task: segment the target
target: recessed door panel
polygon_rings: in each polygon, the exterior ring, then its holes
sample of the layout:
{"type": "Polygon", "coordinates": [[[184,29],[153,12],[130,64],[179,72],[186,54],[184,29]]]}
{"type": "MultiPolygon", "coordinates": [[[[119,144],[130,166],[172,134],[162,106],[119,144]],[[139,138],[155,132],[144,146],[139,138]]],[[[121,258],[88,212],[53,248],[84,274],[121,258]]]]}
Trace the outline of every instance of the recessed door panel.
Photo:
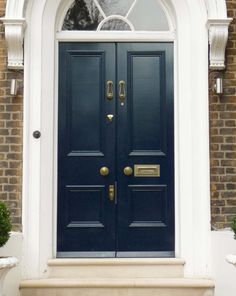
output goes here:
{"type": "Polygon", "coordinates": [[[130,153],[142,153],[151,151],[157,153],[163,150],[162,146],[164,146],[163,140],[164,128],[162,112],[161,112],[164,96],[161,95],[161,88],[162,76],[160,72],[161,68],[160,65],[162,61],[161,56],[151,52],[143,52],[137,53],[128,53],[128,66],[129,92],[130,92],[128,106],[128,116],[130,120],[130,153]]]}
{"type": "Polygon", "coordinates": [[[59,105],[58,156],[58,241],[57,248],[59,257],[149,257],[174,256],[174,134],[173,89],[173,44],[169,43],[61,43],[59,53],[59,105]]]}
{"type": "Polygon", "coordinates": [[[105,69],[105,52],[100,52],[90,53],[86,51],[85,52],[81,51],[78,52],[74,51],[69,51],[69,70],[70,68],[68,83],[69,83],[68,88],[70,91],[69,102],[70,110],[70,114],[68,127],[69,141],[69,153],[83,156],[83,154],[92,155],[99,153],[102,154],[103,146],[103,134],[104,130],[102,118],[104,115],[104,106],[103,101],[104,97],[105,69]]]}
{"type": "Polygon", "coordinates": [[[105,186],[85,186],[66,186],[66,199],[67,203],[65,209],[65,214],[67,217],[67,228],[83,228],[104,227],[105,217],[104,209],[105,197],[105,186]]]}
{"type": "Polygon", "coordinates": [[[128,188],[127,198],[129,199],[129,210],[130,222],[129,227],[142,228],[157,227],[167,227],[167,210],[168,212],[167,203],[167,190],[166,186],[158,185],[149,185],[145,186],[141,185],[130,185],[128,188]]]}

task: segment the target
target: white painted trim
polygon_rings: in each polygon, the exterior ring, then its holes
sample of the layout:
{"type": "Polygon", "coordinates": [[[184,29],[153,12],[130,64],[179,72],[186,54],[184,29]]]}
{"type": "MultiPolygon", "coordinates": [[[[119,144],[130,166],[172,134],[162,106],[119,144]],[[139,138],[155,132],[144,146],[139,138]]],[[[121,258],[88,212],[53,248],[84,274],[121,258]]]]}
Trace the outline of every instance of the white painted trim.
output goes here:
{"type": "Polygon", "coordinates": [[[178,170],[179,166],[179,139],[178,135],[179,129],[179,123],[177,119],[178,117],[178,78],[177,80],[178,74],[178,45],[177,40],[174,40],[174,148],[175,154],[174,158],[175,162],[175,254],[176,258],[181,258],[181,239],[180,232],[181,234],[180,219],[180,203],[179,178],[179,174],[178,170]]]}
{"type": "Polygon", "coordinates": [[[60,5],[58,9],[58,13],[61,17],[56,19],[56,31],[59,32],[61,31],[63,26],[64,20],[68,10],[71,6],[74,1],[75,0],[70,0],[66,1],[61,1],[60,5]]]}
{"type": "MultiPolygon", "coordinates": [[[[155,33],[145,32],[140,33],[134,32],[130,33],[125,36],[124,32],[91,32],[91,34],[84,34],[87,32],[79,32],[63,31],[56,34],[55,59],[55,73],[58,73],[59,66],[58,63],[58,56],[59,42],[129,42],[174,42],[174,101],[177,95],[177,84],[176,80],[177,72],[177,51],[174,33],[170,33],[168,34],[160,32],[155,33]]],[[[54,222],[53,247],[53,257],[56,258],[56,242],[57,238],[56,234],[57,216],[57,159],[58,145],[57,147],[58,139],[57,134],[58,121],[55,115],[54,130],[54,172],[54,209],[53,214],[54,218],[54,222]]],[[[181,258],[181,254],[180,250],[181,246],[179,234],[180,232],[180,225],[179,220],[180,216],[179,209],[179,191],[178,189],[179,179],[177,171],[175,174],[175,242],[175,254],[177,258],[181,258]]],[[[57,115],[58,109],[58,74],[55,77],[55,112],[57,115]]],[[[178,156],[178,138],[176,135],[175,140],[175,152],[178,156]]],[[[175,118],[178,114],[177,104],[175,104],[174,108],[175,118]]],[[[178,157],[175,157],[175,167],[178,167],[178,157]]],[[[178,124],[176,121],[175,126],[175,132],[179,131],[178,130],[178,124]]]]}
{"type": "MultiPolygon", "coordinates": [[[[54,121],[54,173],[54,197],[53,218],[54,227],[53,236],[53,258],[56,258],[57,254],[57,214],[58,194],[58,178],[57,174],[58,170],[58,161],[57,163],[58,157],[58,131],[57,133],[58,127],[58,118],[59,117],[55,116],[54,121]]],[[[58,114],[58,101],[59,87],[58,89],[59,81],[59,75],[56,75],[55,80],[55,86],[54,84],[55,90],[55,103],[54,107],[55,109],[55,113],[58,114]]],[[[59,41],[55,40],[56,45],[55,46],[55,73],[59,73],[59,62],[57,57],[59,56],[59,41]]]]}
{"type": "Polygon", "coordinates": [[[169,2],[171,1],[159,0],[159,2],[162,7],[167,18],[169,29],[170,32],[175,31],[177,27],[175,14],[174,11],[172,4],[169,2]]]}
{"type": "Polygon", "coordinates": [[[103,25],[108,21],[113,19],[122,20],[124,22],[130,27],[131,31],[135,31],[133,24],[125,17],[118,15],[111,15],[107,17],[100,22],[98,26],[97,31],[100,31],[103,25]]]}
{"type": "Polygon", "coordinates": [[[78,40],[81,42],[107,42],[111,41],[122,42],[134,41],[141,42],[152,42],[157,41],[161,42],[168,41],[175,41],[175,33],[173,32],[123,32],[115,31],[117,32],[101,31],[88,32],[66,31],[62,31],[56,34],[56,38],[58,41],[62,41],[77,42],[78,40]]]}
{"type": "Polygon", "coordinates": [[[223,19],[227,18],[227,12],[226,1],[224,0],[204,0],[207,8],[208,14],[208,18],[223,19]]]}
{"type": "Polygon", "coordinates": [[[138,0],[134,0],[126,15],[125,14],[125,18],[128,18],[130,14],[133,10],[136,5],[137,1],[138,0]]]}
{"type": "MultiPolygon", "coordinates": [[[[172,23],[176,25],[175,56],[175,107],[176,195],[176,220],[178,241],[176,247],[176,255],[186,260],[185,274],[189,276],[193,275],[208,276],[210,266],[210,213],[209,146],[208,89],[208,32],[206,24],[208,18],[206,6],[203,0],[198,1],[186,0],[178,1],[166,0],[165,4],[170,12],[172,23]]],[[[57,140],[55,136],[57,112],[57,66],[55,62],[57,58],[56,34],[62,15],[61,4],[67,2],[60,0],[29,0],[25,16],[27,23],[25,38],[24,129],[24,162],[23,185],[23,233],[24,237],[23,246],[24,278],[30,278],[45,277],[47,268],[47,260],[55,255],[54,239],[55,235],[56,170],[56,157],[55,152],[57,140]],[[37,140],[32,137],[33,130],[41,130],[43,136],[37,140]]],[[[89,39],[83,34],[79,35],[71,34],[68,40],[77,41],[85,41],[89,39]]],[[[151,35],[147,37],[136,35],[138,41],[150,41],[151,35]]],[[[60,41],[66,36],[61,33],[57,36],[60,41]]],[[[106,41],[111,41],[107,34],[102,37],[106,41]]],[[[208,0],[216,4],[220,0],[208,0]]],[[[159,41],[165,41],[164,35],[159,41]]],[[[16,3],[18,0],[8,0],[16,3]]],[[[128,42],[129,37],[125,35],[128,42]]]]}
{"type": "Polygon", "coordinates": [[[105,12],[103,10],[98,1],[99,0],[94,0],[95,4],[96,4],[98,9],[103,17],[106,18],[105,12]]]}
{"type": "Polygon", "coordinates": [[[228,254],[225,258],[227,262],[235,266],[236,268],[236,255],[232,254],[228,254]]]}

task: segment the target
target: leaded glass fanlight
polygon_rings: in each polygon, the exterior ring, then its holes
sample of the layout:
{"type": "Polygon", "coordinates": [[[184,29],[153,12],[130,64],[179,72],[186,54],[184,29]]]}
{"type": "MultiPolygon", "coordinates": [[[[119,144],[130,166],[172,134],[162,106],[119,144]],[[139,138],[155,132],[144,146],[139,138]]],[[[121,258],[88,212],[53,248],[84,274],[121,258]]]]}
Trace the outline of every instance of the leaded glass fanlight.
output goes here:
{"type": "Polygon", "coordinates": [[[162,0],[75,0],[70,7],[66,14],[62,28],[62,30],[81,30],[98,31],[102,30],[111,31],[165,31],[169,31],[169,24],[164,10],[160,1],[162,0]]]}

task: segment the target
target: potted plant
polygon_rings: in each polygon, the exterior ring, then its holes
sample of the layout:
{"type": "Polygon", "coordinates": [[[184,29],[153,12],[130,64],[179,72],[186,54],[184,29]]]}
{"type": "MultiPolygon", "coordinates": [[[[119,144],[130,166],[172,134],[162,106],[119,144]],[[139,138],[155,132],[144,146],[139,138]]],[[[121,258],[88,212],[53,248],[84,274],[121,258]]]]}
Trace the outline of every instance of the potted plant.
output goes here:
{"type": "MultiPolygon", "coordinates": [[[[226,260],[231,264],[233,264],[236,268],[236,255],[232,254],[226,256],[226,260]]],[[[232,223],[231,227],[234,233],[234,239],[236,239],[236,216],[235,216],[232,222],[232,223]]]]}
{"type": "MultiPolygon", "coordinates": [[[[6,244],[10,237],[10,231],[12,230],[12,226],[11,222],[10,213],[6,205],[2,202],[0,202],[0,247],[2,247],[6,244]]],[[[9,270],[14,267],[18,264],[18,260],[16,258],[12,257],[0,257],[0,296],[3,296],[3,286],[5,277],[9,270]]]]}

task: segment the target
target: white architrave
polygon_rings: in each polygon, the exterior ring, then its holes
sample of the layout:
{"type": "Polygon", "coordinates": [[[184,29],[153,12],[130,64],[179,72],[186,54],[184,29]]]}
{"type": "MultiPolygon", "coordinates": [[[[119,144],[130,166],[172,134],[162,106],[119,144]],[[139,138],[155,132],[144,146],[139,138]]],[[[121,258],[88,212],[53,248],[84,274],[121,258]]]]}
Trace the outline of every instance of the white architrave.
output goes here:
{"type": "MultiPolygon", "coordinates": [[[[190,0],[165,0],[166,10],[172,18],[172,23],[178,25],[171,32],[175,42],[175,136],[176,212],[176,256],[186,260],[186,275],[196,275],[205,276],[209,275],[210,257],[210,220],[209,139],[208,94],[208,31],[206,25],[209,15],[217,19],[212,11],[217,11],[218,4],[225,0],[209,0],[208,12],[205,0],[194,1],[190,0]]],[[[47,268],[47,260],[55,256],[55,243],[56,225],[55,220],[56,196],[57,128],[58,50],[57,30],[63,16],[61,8],[66,1],[62,0],[30,0],[24,13],[24,0],[8,0],[9,14],[20,2],[19,19],[25,16],[27,24],[25,32],[24,111],[24,146],[23,199],[23,254],[24,278],[34,278],[46,276],[47,268]],[[43,136],[39,139],[33,139],[32,132],[39,129],[43,136]],[[11,2],[16,4],[10,7],[11,2]]],[[[164,41],[163,36],[152,34],[146,36],[135,32],[130,40],[150,41],[150,35],[153,41],[164,41]]],[[[115,34],[93,35],[90,41],[117,41],[115,34]]],[[[71,38],[75,41],[83,41],[84,34],[72,32],[71,38]]],[[[221,18],[226,16],[226,7],[222,6],[225,13],[221,18]]],[[[60,41],[65,40],[62,33],[60,41]]]]}

